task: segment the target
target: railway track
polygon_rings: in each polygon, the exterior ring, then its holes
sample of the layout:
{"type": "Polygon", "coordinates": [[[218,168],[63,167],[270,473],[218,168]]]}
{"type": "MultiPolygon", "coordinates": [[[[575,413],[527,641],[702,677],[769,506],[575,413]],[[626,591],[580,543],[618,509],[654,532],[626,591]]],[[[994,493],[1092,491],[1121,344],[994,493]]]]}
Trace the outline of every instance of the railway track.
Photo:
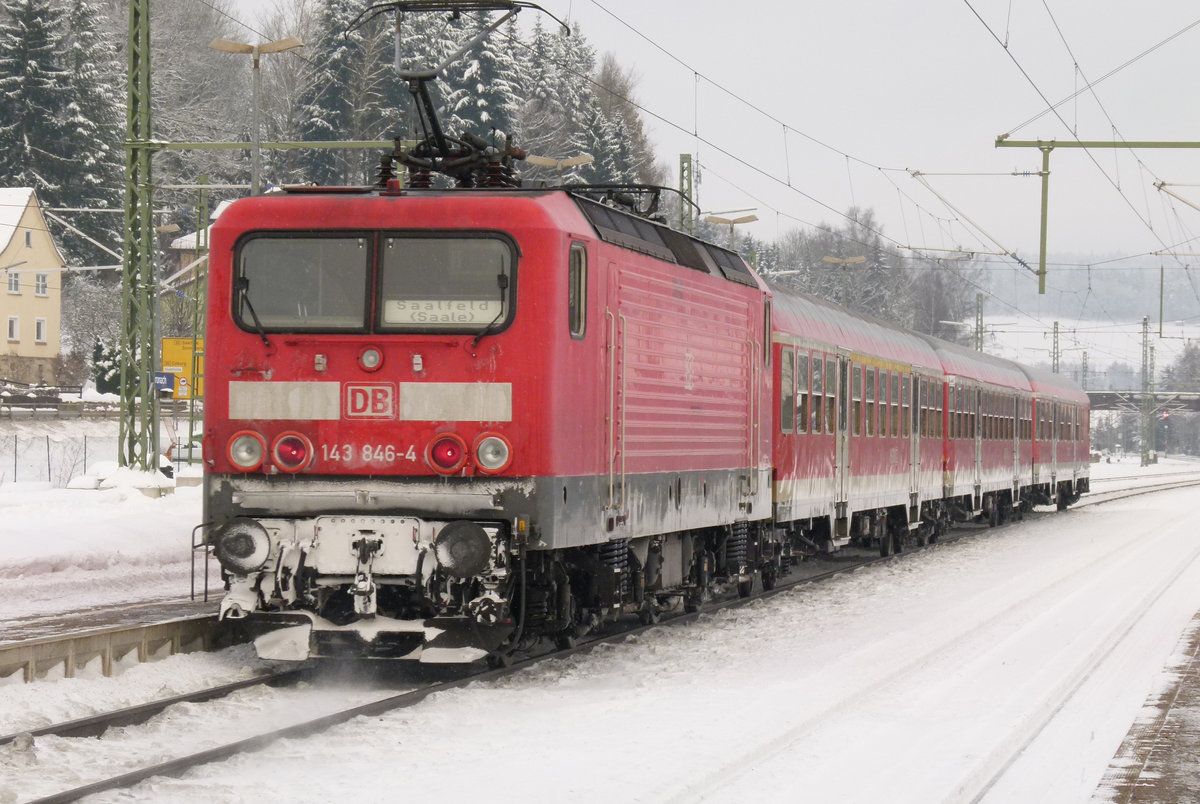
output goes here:
{"type": "MultiPolygon", "coordinates": [[[[570,649],[555,651],[521,660],[509,667],[471,672],[456,678],[436,681],[296,723],[119,774],[34,800],[38,802],[66,802],[104,791],[127,788],[156,776],[179,776],[192,768],[257,750],[281,739],[307,737],[359,717],[370,717],[416,705],[429,696],[472,683],[494,681],[522,671],[541,662],[591,650],[601,644],[621,641],[659,626],[681,626],[718,611],[748,605],[881,562],[894,561],[964,539],[986,527],[960,527],[936,544],[885,558],[865,555],[859,560],[845,561],[792,580],[784,577],[776,588],[744,598],[731,597],[711,602],[699,612],[670,614],[657,624],[633,625],[618,632],[591,638],[570,649]]],[[[213,701],[250,686],[288,683],[304,677],[305,669],[295,669],[239,682],[28,732],[34,738],[49,735],[65,737],[96,735],[113,726],[143,723],[176,703],[213,701]]],[[[979,800],[993,786],[1018,754],[1040,733],[1048,717],[1023,724],[1001,754],[988,759],[987,772],[980,771],[963,785],[977,793],[962,800],[979,800]]],[[[1092,668],[1106,657],[1165,590],[1165,586],[1155,595],[1148,596],[1113,628],[1104,650],[1096,650],[1070,684],[1065,684],[1058,694],[1068,697],[1090,674],[1092,668]]],[[[1167,481],[1150,486],[1089,494],[1079,505],[1094,504],[1155,492],[1200,485],[1200,477],[1186,480],[1167,481]]],[[[756,756],[778,753],[794,742],[812,723],[807,723],[752,749],[756,756]]],[[[1039,597],[996,615],[997,620],[1017,611],[1041,610],[1047,603],[1039,597]]],[[[941,654],[974,637],[961,633],[938,649],[941,654]]],[[[1089,573],[1113,559],[1108,555],[1084,569],[1089,573]]],[[[693,785],[680,790],[678,800],[683,800],[696,792],[693,785]]],[[[19,735],[0,736],[0,746],[15,741],[19,735]]],[[[930,661],[930,656],[922,656],[917,665],[930,661]]],[[[1048,707],[1052,715],[1062,701],[1048,707]]]]}

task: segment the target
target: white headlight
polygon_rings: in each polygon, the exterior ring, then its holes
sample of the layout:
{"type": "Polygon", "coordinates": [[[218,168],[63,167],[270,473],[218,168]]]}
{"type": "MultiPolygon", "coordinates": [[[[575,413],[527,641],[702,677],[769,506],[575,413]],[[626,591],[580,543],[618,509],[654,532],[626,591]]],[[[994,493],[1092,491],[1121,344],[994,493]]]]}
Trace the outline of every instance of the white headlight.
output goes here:
{"type": "Polygon", "coordinates": [[[494,472],[503,469],[508,463],[510,459],[510,450],[508,444],[498,436],[487,436],[479,441],[476,447],[476,459],[479,466],[486,471],[494,472]]]}
{"type": "Polygon", "coordinates": [[[229,443],[227,453],[230,460],[238,468],[249,471],[258,468],[262,463],[265,455],[266,441],[258,434],[247,432],[242,432],[234,436],[229,443]]]}

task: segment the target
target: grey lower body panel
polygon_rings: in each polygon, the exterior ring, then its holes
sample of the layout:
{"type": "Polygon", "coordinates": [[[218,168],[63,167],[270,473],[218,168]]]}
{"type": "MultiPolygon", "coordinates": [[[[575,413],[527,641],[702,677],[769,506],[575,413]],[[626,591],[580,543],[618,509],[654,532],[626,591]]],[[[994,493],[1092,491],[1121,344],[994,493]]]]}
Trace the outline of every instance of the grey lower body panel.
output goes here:
{"type": "Polygon", "coordinates": [[[467,519],[512,522],[518,517],[527,517],[530,525],[530,549],[558,549],[730,524],[742,520],[771,517],[770,469],[738,469],[629,475],[612,483],[608,475],[528,478],[422,478],[205,475],[204,521],[211,526],[239,516],[301,518],[327,514],[396,514],[430,520],[467,519]]]}

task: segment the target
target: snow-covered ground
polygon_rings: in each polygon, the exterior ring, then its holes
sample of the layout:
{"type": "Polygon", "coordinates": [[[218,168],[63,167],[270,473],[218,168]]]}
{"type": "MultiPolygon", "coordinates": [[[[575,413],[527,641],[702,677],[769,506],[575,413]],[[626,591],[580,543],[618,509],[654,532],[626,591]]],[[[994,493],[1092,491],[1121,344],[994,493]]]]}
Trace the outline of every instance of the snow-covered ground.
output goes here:
{"type": "MultiPolygon", "coordinates": [[[[1087,801],[1200,604],[1200,492],[1189,488],[1019,522],[701,621],[687,628],[659,628],[624,644],[548,663],[499,683],[477,684],[430,699],[415,708],[338,727],[319,740],[285,741],[261,752],[194,771],[182,780],[154,780],[106,801],[328,801],[354,795],[497,801],[973,801],[1087,801]]],[[[0,484],[0,593],[7,620],[166,595],[187,596],[189,533],[200,517],[198,490],[190,487],[156,500],[124,487],[105,491],[56,490],[44,484],[0,484]]],[[[70,741],[41,741],[32,752],[0,752],[0,802],[51,792],[65,779],[81,782],[142,754],[167,757],[173,735],[186,733],[189,747],[230,738],[227,710],[207,704],[183,707],[80,750],[70,741]]],[[[0,686],[0,733],[86,713],[119,702],[157,698],[202,677],[217,683],[263,668],[245,648],[127,669],[121,676],[0,686]]],[[[1200,463],[1168,459],[1144,470],[1132,459],[1094,466],[1094,477],[1200,470],[1200,463]]],[[[373,692],[321,685],[287,705],[296,710],[373,692]]],[[[237,699],[253,720],[268,704],[248,693],[237,699]]]]}

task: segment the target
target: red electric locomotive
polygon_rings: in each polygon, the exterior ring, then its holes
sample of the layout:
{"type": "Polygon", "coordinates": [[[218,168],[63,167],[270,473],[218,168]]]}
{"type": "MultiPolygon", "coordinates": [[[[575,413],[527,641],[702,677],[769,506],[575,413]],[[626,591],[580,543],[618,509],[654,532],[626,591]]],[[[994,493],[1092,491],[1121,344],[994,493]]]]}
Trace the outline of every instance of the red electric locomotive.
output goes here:
{"type": "Polygon", "coordinates": [[[424,85],[436,71],[401,75],[411,81],[428,138],[384,158],[377,186],[294,189],[232,203],[212,228],[207,331],[204,538],[220,562],[228,589],[219,610],[264,632],[255,644],[265,658],[348,655],[446,662],[505,658],[542,638],[565,644],[623,612],[653,620],[668,603],[692,607],[726,587],[747,595],[756,577],[768,588],[797,556],[857,541],[887,552],[940,534],[952,517],[1000,516],[1037,502],[1067,504],[1086,488],[1087,397],[1068,383],[765,285],[737,254],[637,214],[639,187],[521,188],[510,172],[520,150],[442,134],[424,85]],[[393,158],[409,167],[407,187],[393,177],[393,158]],[[437,171],[452,177],[460,189],[433,188],[437,171]]]}
{"type": "Polygon", "coordinates": [[[758,521],[770,515],[767,347],[768,295],[736,254],[563,191],[390,191],[369,188],[355,193],[299,192],[243,200],[230,206],[212,229],[208,334],[207,392],[205,517],[211,542],[231,582],[221,615],[296,626],[276,636],[264,655],[354,653],[459,661],[546,634],[567,640],[629,603],[647,617],[670,595],[702,594],[716,575],[747,581],[758,521]]]}

